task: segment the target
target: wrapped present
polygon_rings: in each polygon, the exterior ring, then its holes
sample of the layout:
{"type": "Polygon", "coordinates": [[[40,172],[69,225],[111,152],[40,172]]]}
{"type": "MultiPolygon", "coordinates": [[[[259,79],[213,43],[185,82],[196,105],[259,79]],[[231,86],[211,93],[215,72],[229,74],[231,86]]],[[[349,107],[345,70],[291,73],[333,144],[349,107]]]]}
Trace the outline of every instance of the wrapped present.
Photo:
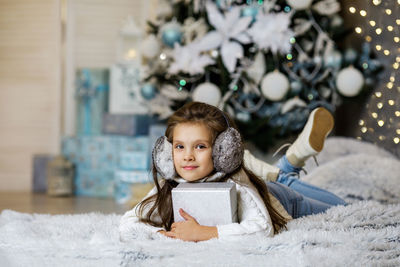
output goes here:
{"type": "Polygon", "coordinates": [[[180,183],[176,188],[172,189],[172,198],[174,217],[175,222],[184,220],[179,213],[179,209],[181,208],[197,220],[200,225],[213,226],[237,222],[237,201],[236,188],[234,183],[180,183]]]}
{"type": "Polygon", "coordinates": [[[121,152],[119,158],[119,168],[123,170],[148,170],[149,168],[150,154],[148,151],[129,151],[127,152],[121,152]]]}
{"type": "Polygon", "coordinates": [[[122,137],[119,139],[120,149],[122,151],[148,151],[149,149],[149,137],[147,136],[139,136],[137,137],[130,138],[126,137],[122,137]]]}
{"type": "Polygon", "coordinates": [[[77,71],[76,77],[77,79],[76,99],[77,107],[77,124],[76,131],[77,135],[97,135],[102,133],[102,125],[103,115],[108,109],[109,78],[109,69],[89,69],[85,68],[77,71]]]}
{"type": "Polygon", "coordinates": [[[81,155],[81,141],[79,138],[73,137],[63,137],[62,140],[62,153],[67,159],[75,164],[79,162],[79,155],[81,155]]]}
{"type": "Polygon", "coordinates": [[[114,193],[114,175],[112,170],[102,169],[89,169],[78,167],[76,172],[75,187],[75,191],[76,195],[95,197],[113,197],[114,193]]]}
{"type": "Polygon", "coordinates": [[[158,123],[159,124],[154,124],[150,125],[149,130],[149,136],[150,148],[152,149],[156,141],[160,136],[164,136],[165,134],[166,126],[167,125],[158,123]]]}
{"type": "Polygon", "coordinates": [[[103,119],[103,134],[110,134],[119,135],[132,136],[147,135],[149,131],[150,116],[146,115],[139,115],[119,114],[115,114],[105,113],[103,119]]]}
{"type": "Polygon", "coordinates": [[[132,206],[136,204],[143,199],[146,194],[150,191],[153,186],[151,182],[150,173],[149,171],[123,171],[119,170],[115,172],[115,186],[114,197],[116,202],[122,204],[129,202],[132,206]]]}
{"type": "Polygon", "coordinates": [[[110,113],[117,114],[148,114],[149,109],[144,98],[143,97],[141,92],[140,73],[140,65],[135,63],[130,64],[116,64],[111,67],[110,84],[110,97],[109,101],[110,113]]]}
{"type": "Polygon", "coordinates": [[[33,158],[33,188],[33,192],[42,193],[46,192],[47,190],[47,166],[48,162],[52,160],[54,157],[53,155],[43,154],[39,155],[34,155],[33,158]]]}

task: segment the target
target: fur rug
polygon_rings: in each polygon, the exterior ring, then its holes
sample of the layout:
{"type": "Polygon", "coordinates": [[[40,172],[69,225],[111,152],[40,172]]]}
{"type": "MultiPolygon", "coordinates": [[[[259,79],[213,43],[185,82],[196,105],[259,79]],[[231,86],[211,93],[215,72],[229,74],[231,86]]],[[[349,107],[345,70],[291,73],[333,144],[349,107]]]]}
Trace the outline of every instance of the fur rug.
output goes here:
{"type": "Polygon", "coordinates": [[[0,215],[0,266],[171,266],[400,266],[400,162],[388,153],[368,144],[350,139],[332,138],[327,141],[325,151],[319,156],[320,164],[318,168],[308,166],[310,173],[302,179],[333,191],[353,204],[331,208],[327,212],[294,220],[288,224],[288,230],[268,239],[262,235],[254,235],[223,241],[215,239],[197,243],[186,242],[170,239],[158,234],[150,234],[143,231],[137,233],[130,242],[124,243],[120,242],[118,233],[119,215],[114,214],[108,215],[97,213],[74,215],[65,215],[25,214],[5,209],[0,215]],[[344,149],[357,152],[343,154],[344,149]]]}

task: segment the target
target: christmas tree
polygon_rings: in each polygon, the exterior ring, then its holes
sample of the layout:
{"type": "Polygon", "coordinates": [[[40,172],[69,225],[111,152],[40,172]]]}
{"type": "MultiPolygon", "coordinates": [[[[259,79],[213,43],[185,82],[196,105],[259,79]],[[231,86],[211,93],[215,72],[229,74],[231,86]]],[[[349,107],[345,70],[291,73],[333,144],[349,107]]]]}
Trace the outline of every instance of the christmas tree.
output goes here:
{"type": "Polygon", "coordinates": [[[148,102],[151,112],[164,119],[184,103],[190,101],[201,101],[217,106],[226,111],[236,120],[245,138],[252,141],[260,148],[265,149],[279,138],[288,136],[301,130],[305,123],[311,110],[318,106],[323,106],[334,112],[335,108],[340,105],[343,97],[354,97],[366,90],[364,81],[366,77],[374,79],[373,71],[362,67],[362,58],[370,56],[368,48],[357,54],[353,48],[342,52],[336,41],[344,35],[343,20],[339,15],[340,5],[336,0],[325,0],[319,1],[305,0],[236,1],[164,0],[159,7],[157,19],[149,23],[150,29],[142,45],[142,54],[145,59],[145,66],[143,70],[144,83],[141,93],[148,102]]]}
{"type": "MultiPolygon", "coordinates": [[[[398,71],[400,66],[400,51],[399,47],[400,39],[400,20],[399,16],[400,12],[400,1],[388,1],[375,0],[366,2],[363,6],[351,5],[348,11],[352,14],[359,15],[363,22],[355,27],[355,31],[361,35],[371,46],[376,52],[385,68],[382,79],[374,92],[371,96],[367,105],[365,114],[359,122],[360,130],[360,134],[359,139],[366,140],[380,145],[391,151],[398,156],[400,156],[400,110],[399,106],[400,100],[400,87],[398,71]]],[[[366,62],[367,65],[375,62],[366,62]]]]}

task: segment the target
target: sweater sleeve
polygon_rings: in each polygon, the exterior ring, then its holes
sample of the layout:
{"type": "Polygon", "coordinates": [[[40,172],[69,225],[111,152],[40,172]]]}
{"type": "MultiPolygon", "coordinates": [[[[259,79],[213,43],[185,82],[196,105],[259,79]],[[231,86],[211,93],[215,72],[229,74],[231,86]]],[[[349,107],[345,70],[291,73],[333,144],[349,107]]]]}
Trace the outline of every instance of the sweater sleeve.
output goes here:
{"type": "MultiPolygon", "coordinates": [[[[120,220],[119,229],[120,236],[120,240],[123,242],[138,238],[138,235],[143,236],[150,236],[158,231],[164,229],[159,227],[154,227],[146,224],[139,221],[139,218],[137,214],[139,203],[134,208],[128,211],[124,214],[120,220]]],[[[157,190],[155,186],[145,197],[144,199],[150,196],[155,194],[157,190]]]]}
{"type": "Polygon", "coordinates": [[[271,219],[264,205],[260,196],[256,192],[252,192],[252,189],[242,185],[236,184],[236,187],[238,195],[238,223],[234,223],[225,225],[217,225],[218,235],[218,239],[228,239],[232,237],[239,236],[247,234],[252,234],[258,232],[264,232],[268,236],[273,236],[274,231],[271,219]]]}

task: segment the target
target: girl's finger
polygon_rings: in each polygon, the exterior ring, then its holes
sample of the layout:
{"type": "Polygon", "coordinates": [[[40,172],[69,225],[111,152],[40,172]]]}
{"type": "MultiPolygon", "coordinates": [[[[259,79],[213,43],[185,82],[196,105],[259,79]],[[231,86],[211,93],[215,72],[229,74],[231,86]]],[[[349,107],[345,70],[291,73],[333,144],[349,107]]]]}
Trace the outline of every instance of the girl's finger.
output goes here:
{"type": "Polygon", "coordinates": [[[186,220],[195,220],[194,218],[187,213],[182,209],[179,209],[179,212],[182,217],[186,220]]]}
{"type": "Polygon", "coordinates": [[[176,233],[169,231],[170,232],[166,232],[165,235],[166,236],[172,238],[176,238],[176,233]]]}

